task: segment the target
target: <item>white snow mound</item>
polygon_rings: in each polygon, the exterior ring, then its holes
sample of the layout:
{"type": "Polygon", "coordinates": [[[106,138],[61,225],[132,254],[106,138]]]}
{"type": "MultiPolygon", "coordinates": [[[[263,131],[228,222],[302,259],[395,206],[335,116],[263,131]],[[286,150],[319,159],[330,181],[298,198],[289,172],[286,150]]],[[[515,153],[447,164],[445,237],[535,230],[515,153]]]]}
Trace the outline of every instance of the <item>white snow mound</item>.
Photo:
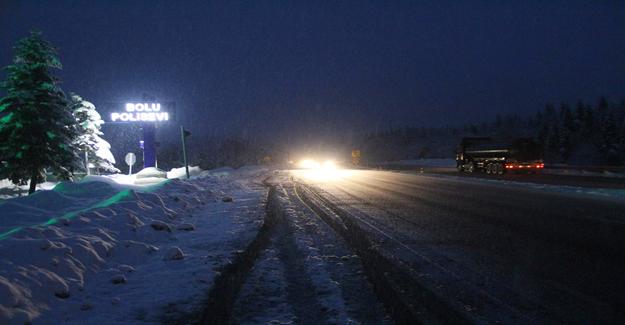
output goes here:
{"type": "Polygon", "coordinates": [[[137,173],[136,174],[136,179],[149,178],[156,178],[167,179],[167,172],[164,171],[154,167],[149,167],[143,169],[137,173]]]}
{"type": "Polygon", "coordinates": [[[52,190],[0,202],[0,324],[49,323],[53,324],[118,323],[160,323],[165,312],[170,313],[172,304],[184,315],[195,308],[192,302],[201,302],[217,273],[211,270],[218,269],[233,260],[232,252],[245,248],[263,223],[259,212],[266,196],[266,189],[258,184],[264,171],[256,168],[256,177],[251,170],[244,176],[219,177],[207,175],[189,181],[174,179],[164,183],[167,173],[151,167],[140,172],[138,179],[157,179],[164,185],[151,187],[120,185],[117,178],[127,180],[130,176],[116,176],[114,181],[101,176],[92,176],[79,183],[61,182],[52,190]],[[226,194],[236,198],[235,203],[224,203],[219,199],[226,194]]]}

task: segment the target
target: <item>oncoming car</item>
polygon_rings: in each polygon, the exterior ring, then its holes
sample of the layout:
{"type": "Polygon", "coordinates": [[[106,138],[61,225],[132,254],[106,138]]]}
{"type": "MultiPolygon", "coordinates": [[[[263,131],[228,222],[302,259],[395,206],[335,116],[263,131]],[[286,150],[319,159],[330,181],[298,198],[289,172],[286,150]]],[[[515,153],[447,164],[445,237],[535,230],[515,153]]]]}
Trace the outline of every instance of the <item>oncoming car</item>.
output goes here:
{"type": "Polygon", "coordinates": [[[293,166],[297,169],[314,170],[319,170],[323,169],[328,170],[332,170],[337,168],[337,164],[334,160],[328,159],[322,160],[310,159],[306,158],[308,159],[303,159],[298,162],[293,166]]]}

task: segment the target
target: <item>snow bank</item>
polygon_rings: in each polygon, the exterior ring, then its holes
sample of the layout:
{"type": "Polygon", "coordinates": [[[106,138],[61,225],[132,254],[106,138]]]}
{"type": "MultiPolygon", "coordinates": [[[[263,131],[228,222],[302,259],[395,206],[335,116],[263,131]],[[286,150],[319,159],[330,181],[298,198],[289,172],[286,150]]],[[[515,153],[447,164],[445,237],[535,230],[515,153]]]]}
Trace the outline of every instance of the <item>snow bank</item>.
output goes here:
{"type": "Polygon", "coordinates": [[[188,313],[205,295],[220,267],[228,263],[236,251],[242,249],[254,236],[261,224],[262,216],[258,212],[266,195],[264,187],[256,184],[263,170],[257,169],[247,177],[230,176],[225,178],[207,176],[190,181],[174,179],[151,186],[123,185],[108,177],[92,176],[79,183],[60,183],[52,191],[42,191],[27,197],[13,199],[0,203],[2,236],[0,240],[0,322],[20,324],[31,321],[71,324],[94,323],[159,323],[173,315],[188,313]],[[232,202],[222,202],[224,196],[233,197],[232,202]]]}
{"type": "MultiPolygon", "coordinates": [[[[144,169],[137,173],[130,175],[124,174],[98,175],[89,175],[84,177],[80,182],[90,182],[97,181],[107,183],[117,188],[128,188],[136,190],[141,190],[146,186],[150,186],[157,185],[167,179],[186,179],[186,172],[184,167],[174,168],[167,172],[152,167],[144,169]]],[[[226,167],[206,171],[197,166],[189,166],[190,178],[199,178],[211,176],[226,177],[232,174],[243,175],[246,170],[259,171],[264,167],[256,166],[248,166],[237,169],[226,167]]],[[[29,185],[18,186],[6,179],[0,181],[0,200],[6,200],[22,196],[27,196],[29,185]]],[[[60,182],[46,182],[37,185],[37,190],[51,190],[60,182]]]]}
{"type": "MultiPolygon", "coordinates": [[[[186,178],[186,172],[185,167],[180,167],[182,168],[174,168],[167,172],[167,178],[172,179],[176,178],[179,179],[186,178]]],[[[203,170],[198,166],[189,166],[189,173],[191,177],[198,176],[202,173],[203,170]]]]}
{"type": "Polygon", "coordinates": [[[151,186],[158,185],[165,180],[159,178],[157,182],[144,184],[135,184],[136,177],[134,175],[114,174],[112,175],[101,176],[97,175],[91,175],[87,176],[80,181],[81,184],[92,182],[97,182],[109,184],[112,187],[119,190],[130,189],[138,191],[150,191],[151,186]]]}
{"type": "Polygon", "coordinates": [[[143,169],[133,176],[135,176],[135,185],[148,185],[157,184],[167,179],[167,173],[164,171],[154,167],[149,167],[143,169]]]}

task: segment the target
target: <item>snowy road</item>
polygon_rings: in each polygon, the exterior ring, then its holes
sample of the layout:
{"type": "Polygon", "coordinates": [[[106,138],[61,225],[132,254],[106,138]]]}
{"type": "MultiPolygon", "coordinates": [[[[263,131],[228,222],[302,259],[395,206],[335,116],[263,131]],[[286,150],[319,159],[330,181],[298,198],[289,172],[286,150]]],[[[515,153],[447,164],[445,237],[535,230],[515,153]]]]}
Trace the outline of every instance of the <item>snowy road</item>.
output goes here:
{"type": "MultiPolygon", "coordinates": [[[[368,237],[370,245],[385,258],[381,263],[389,263],[398,278],[409,276],[400,298],[423,304],[432,317],[444,321],[460,317],[474,322],[499,321],[506,323],[553,322],[610,323],[623,318],[625,283],[625,250],[621,244],[625,232],[625,202],[617,196],[603,196],[590,193],[580,193],[554,188],[541,188],[475,179],[372,171],[339,171],[330,176],[303,171],[292,171],[305,199],[328,217],[347,228],[359,228],[359,235],[368,237]]],[[[352,235],[352,246],[360,244],[358,237],[352,235]]],[[[421,318],[419,311],[414,311],[415,318],[421,318]]]]}
{"type": "MultiPolygon", "coordinates": [[[[378,301],[370,284],[366,278],[360,258],[351,252],[347,243],[341,238],[300,199],[294,184],[286,179],[283,174],[271,180],[272,188],[269,199],[267,222],[271,224],[270,239],[263,249],[242,286],[234,305],[230,323],[251,324],[266,324],[270,323],[291,324],[390,324],[382,306],[378,301]]],[[[204,324],[217,323],[214,319],[205,319],[204,324]]]]}
{"type": "Polygon", "coordinates": [[[625,282],[625,249],[620,245],[625,231],[625,200],[621,189],[587,189],[453,176],[357,170],[309,171],[270,171],[263,167],[203,171],[191,180],[170,180],[148,191],[106,181],[59,184],[54,190],[7,201],[3,204],[0,245],[0,323],[21,323],[32,321],[36,324],[121,322],[133,324],[178,323],[390,324],[437,323],[616,323],[623,318],[625,282]]]}

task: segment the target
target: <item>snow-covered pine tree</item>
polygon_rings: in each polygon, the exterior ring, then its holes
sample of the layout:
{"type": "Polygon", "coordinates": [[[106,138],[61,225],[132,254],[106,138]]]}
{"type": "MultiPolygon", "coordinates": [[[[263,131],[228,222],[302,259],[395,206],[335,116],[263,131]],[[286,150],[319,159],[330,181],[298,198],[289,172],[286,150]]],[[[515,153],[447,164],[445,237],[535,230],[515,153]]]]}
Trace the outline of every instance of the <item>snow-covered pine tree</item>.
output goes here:
{"type": "Polygon", "coordinates": [[[549,134],[547,139],[546,154],[549,159],[561,162],[561,143],[562,143],[561,139],[559,126],[556,124],[549,129],[549,134]]]}
{"type": "Polygon", "coordinates": [[[74,142],[76,135],[75,120],[70,111],[64,94],[58,85],[59,81],[51,73],[51,69],[61,69],[61,64],[52,45],[43,39],[40,32],[32,32],[30,36],[18,41],[15,50],[15,56],[13,64],[7,67],[7,80],[0,85],[6,92],[6,96],[0,99],[0,164],[0,179],[7,178],[16,184],[24,185],[30,180],[29,193],[34,193],[37,183],[44,181],[44,170],[48,169],[61,179],[69,179],[80,162],[74,142]]]}
{"type": "Polygon", "coordinates": [[[614,114],[610,111],[605,118],[601,130],[601,135],[600,150],[603,156],[607,163],[612,164],[618,163],[620,158],[619,145],[620,136],[618,127],[615,120],[614,114]]]}
{"type": "Polygon", "coordinates": [[[571,109],[567,104],[563,102],[560,107],[560,120],[559,118],[560,126],[560,154],[565,163],[567,161],[573,149],[577,144],[576,133],[578,131],[575,125],[575,121],[574,116],[571,109]]]}
{"type": "Polygon", "coordinates": [[[592,117],[590,112],[587,112],[590,110],[586,106],[583,101],[579,100],[576,105],[574,116],[574,121],[577,132],[579,134],[582,141],[586,140],[590,136],[590,132],[592,127],[592,121],[589,121],[592,117]]]}
{"type": "Polygon", "coordinates": [[[100,136],[104,135],[100,128],[104,122],[94,106],[91,102],[84,100],[78,95],[72,94],[70,98],[70,108],[76,120],[76,124],[80,135],[76,138],[75,143],[80,149],[85,159],[85,171],[90,175],[90,168],[94,168],[99,171],[100,170],[108,172],[120,172],[118,168],[114,168],[115,160],[110,150],[110,144],[100,136]]]}
{"type": "Polygon", "coordinates": [[[625,100],[622,100],[619,106],[619,111],[618,109],[619,117],[619,122],[618,120],[619,128],[619,136],[620,150],[619,148],[620,155],[620,159],[619,163],[623,165],[625,165],[625,100]]]}

